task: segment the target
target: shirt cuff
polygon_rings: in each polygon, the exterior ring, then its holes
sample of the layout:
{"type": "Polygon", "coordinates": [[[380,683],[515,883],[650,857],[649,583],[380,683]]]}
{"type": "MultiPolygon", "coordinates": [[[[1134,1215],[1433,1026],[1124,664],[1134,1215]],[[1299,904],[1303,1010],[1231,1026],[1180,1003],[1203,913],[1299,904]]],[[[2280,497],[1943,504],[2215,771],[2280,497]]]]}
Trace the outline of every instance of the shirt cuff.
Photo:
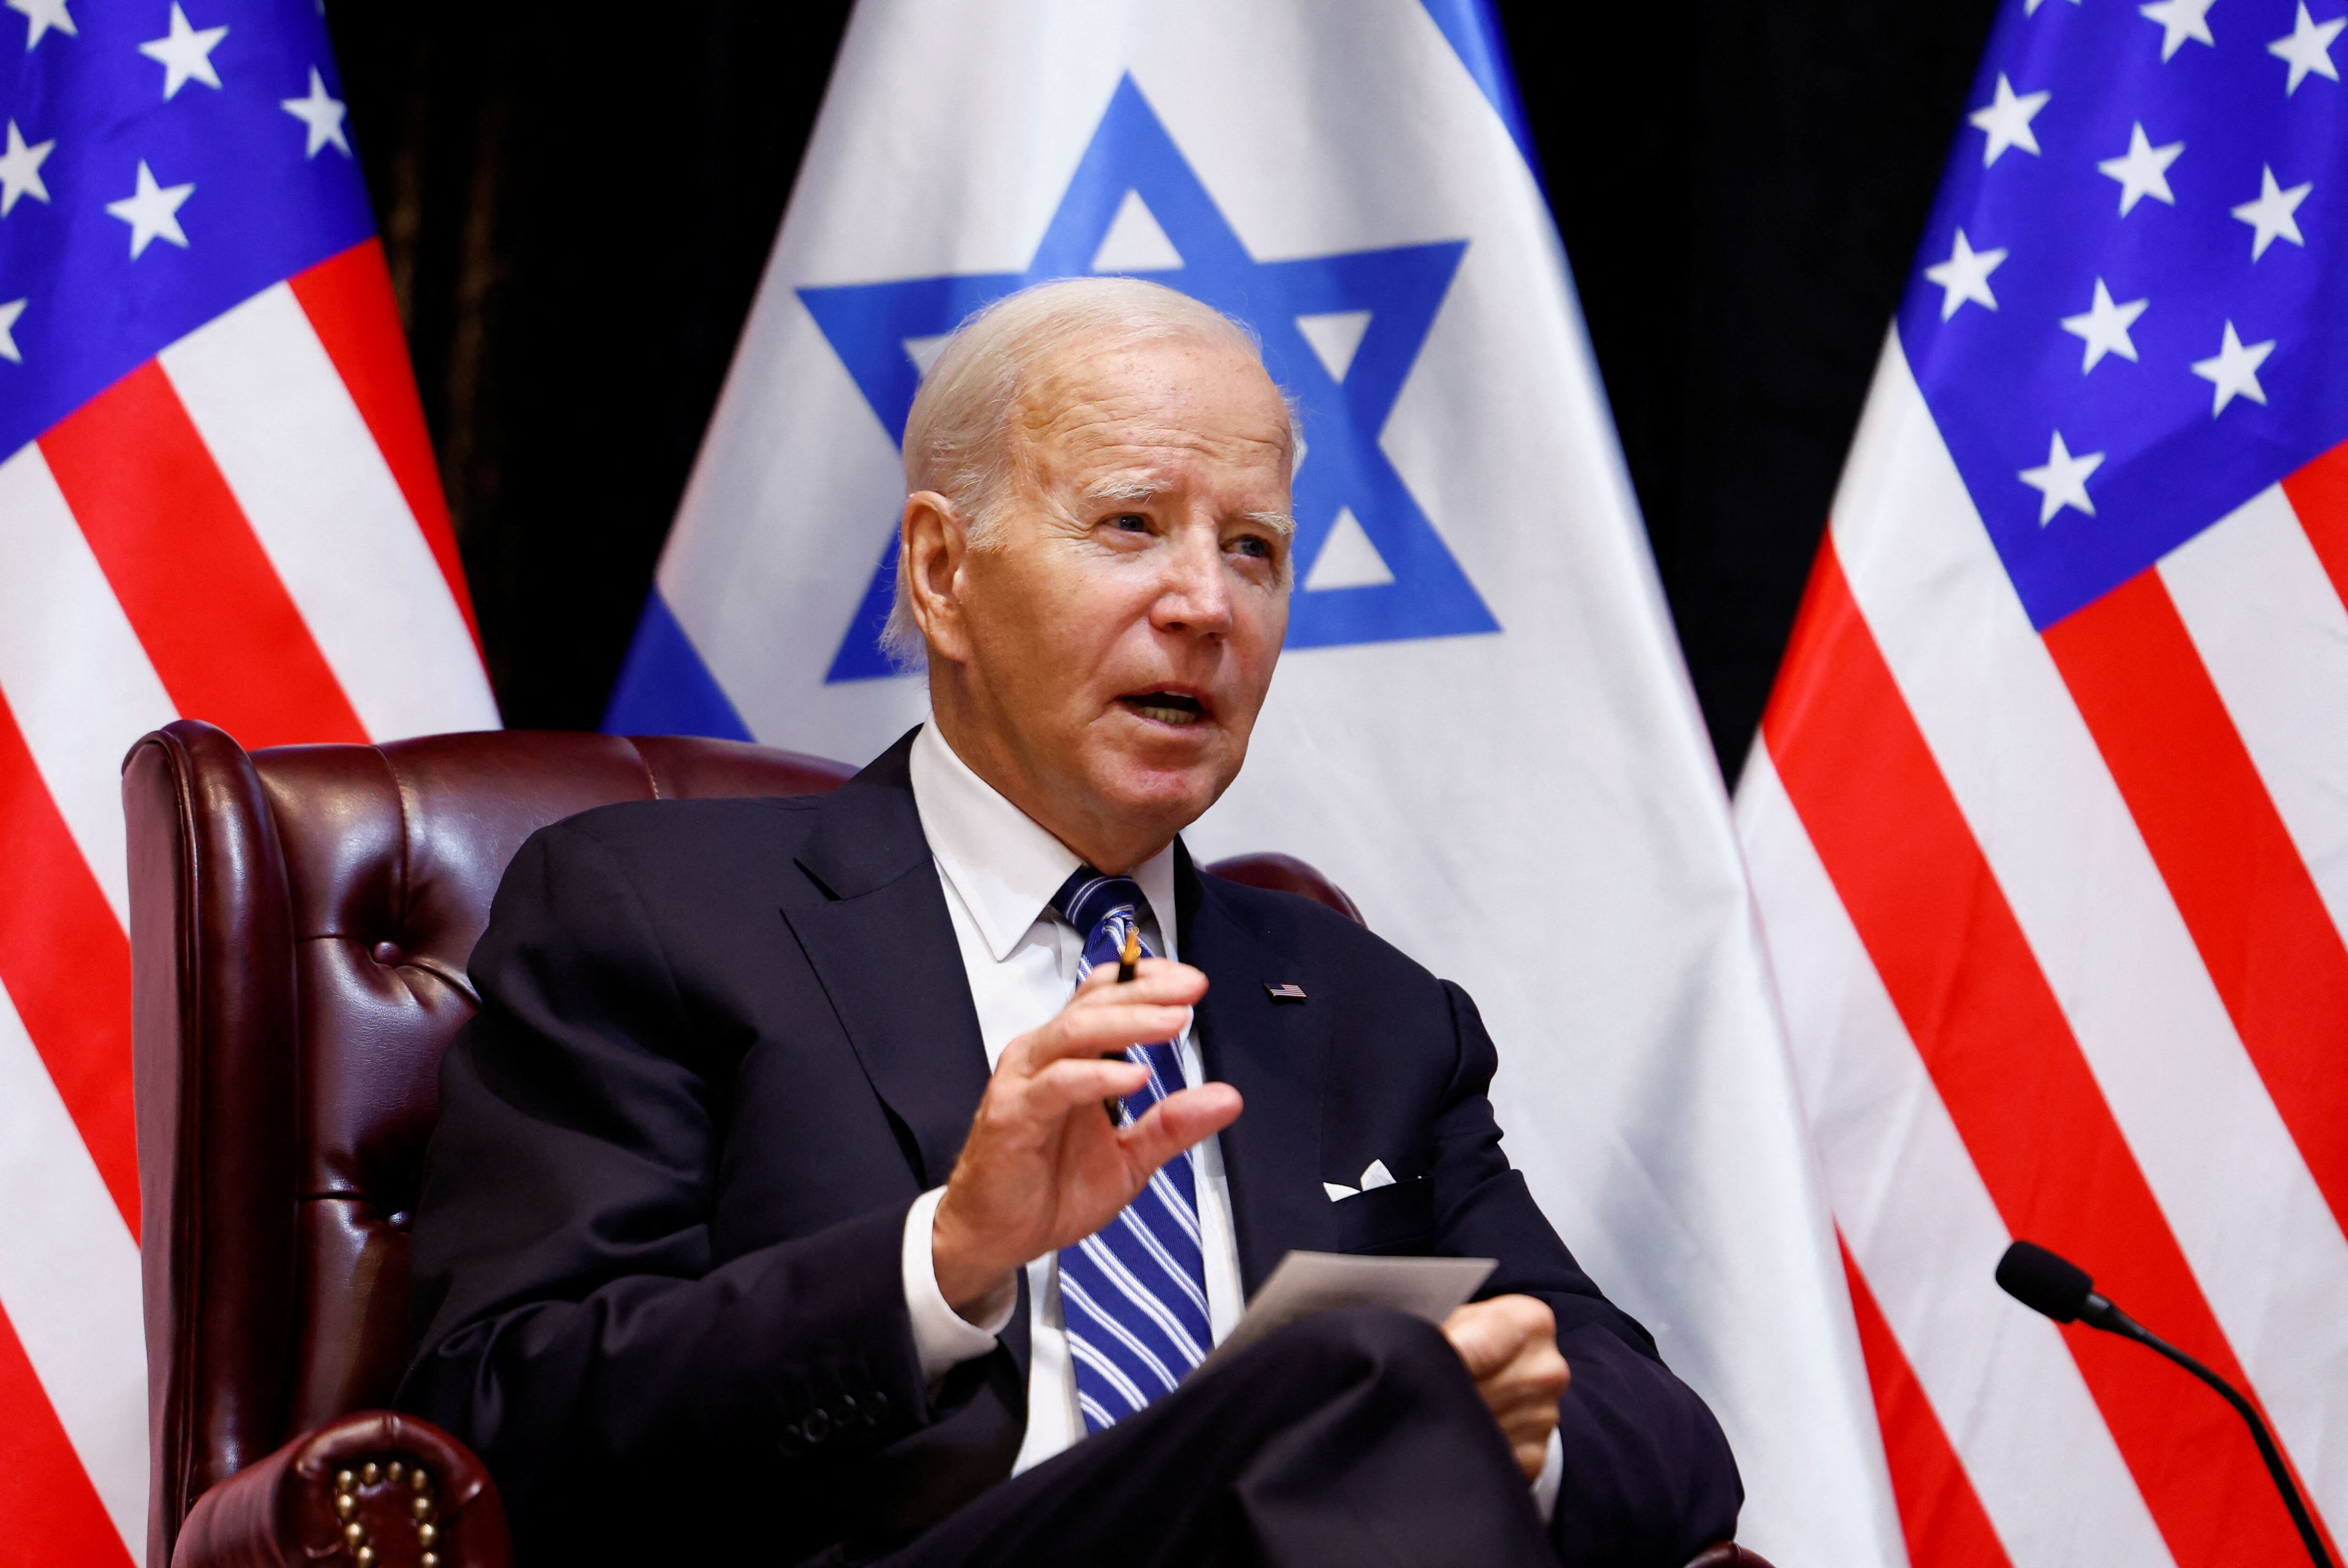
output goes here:
{"type": "Polygon", "coordinates": [[[1015,1288],[1005,1302],[986,1322],[975,1326],[962,1316],[945,1301],[937,1282],[932,1251],[934,1214],[945,1190],[942,1187],[926,1191],[913,1202],[907,1216],[901,1248],[902,1280],[914,1343],[925,1380],[934,1383],[958,1364],[991,1353],[997,1346],[997,1336],[1007,1325],[1018,1301],[1015,1288]]]}
{"type": "Polygon", "coordinates": [[[1542,1470],[1531,1484],[1532,1497],[1544,1526],[1551,1521],[1560,1491],[1562,1475],[1562,1449],[1560,1434],[1553,1429],[1548,1440],[1542,1470]]]}

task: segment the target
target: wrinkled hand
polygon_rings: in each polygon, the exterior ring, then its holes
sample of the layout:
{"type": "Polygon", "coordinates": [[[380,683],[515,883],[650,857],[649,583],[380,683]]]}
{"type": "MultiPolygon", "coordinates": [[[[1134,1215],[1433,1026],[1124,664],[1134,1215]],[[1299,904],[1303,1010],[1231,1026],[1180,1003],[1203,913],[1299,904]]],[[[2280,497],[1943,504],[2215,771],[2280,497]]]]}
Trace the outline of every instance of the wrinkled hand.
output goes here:
{"type": "Polygon", "coordinates": [[[1476,1382],[1528,1480],[1537,1480],[1544,1464],[1549,1438],[1559,1423],[1559,1401],[1570,1382],[1570,1368],[1556,1346],[1553,1312],[1545,1303],[1529,1296],[1512,1294],[1463,1305],[1447,1317],[1443,1329],[1476,1382]]]}
{"type": "Polygon", "coordinates": [[[1159,1167],[1237,1119],[1241,1097],[1227,1084],[1209,1083],[1177,1092],[1122,1129],[1112,1124],[1102,1102],[1131,1093],[1148,1081],[1148,1068],[1131,1061],[1100,1059],[1132,1046],[1173,1039],[1189,1021],[1188,1009],[1207,992],[1207,976],[1194,967],[1161,959],[1143,959],[1133,982],[1118,985],[1114,965],[1095,969],[1057,1017],[1007,1045],[988,1084],[934,1218],[932,1263],[943,1299],[966,1319],[979,1320],[1014,1287],[1018,1267],[1098,1231],[1135,1198],[1159,1167]]]}

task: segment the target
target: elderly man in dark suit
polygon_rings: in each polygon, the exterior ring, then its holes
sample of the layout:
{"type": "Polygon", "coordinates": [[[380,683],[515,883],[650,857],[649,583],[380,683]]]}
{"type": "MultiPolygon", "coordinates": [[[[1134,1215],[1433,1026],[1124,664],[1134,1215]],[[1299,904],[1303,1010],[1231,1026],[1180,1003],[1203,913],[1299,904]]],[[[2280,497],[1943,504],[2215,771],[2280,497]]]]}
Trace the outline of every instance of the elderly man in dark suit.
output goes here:
{"type": "Polygon", "coordinates": [[[1741,1490],[1718,1426],[1573,1262],[1507,1161],[1486,1092],[1496,1054],[1467,995],[1318,904],[1200,875],[1177,838],[1238,774],[1283,639],[1290,588],[1292,417],[1242,328],[1172,290],[1094,279],[1031,289],[964,325],[934,365],[911,416],[894,645],[927,661],[932,718],[829,797],[620,805],[543,830],[515,859],[472,964],[483,1009],[451,1048],[415,1249],[418,1350],[400,1398],[474,1444],[500,1480],[526,1561],[965,1563],[1676,1563],[1732,1531],[1741,1490]],[[1391,1312],[1329,1312],[1197,1369],[1289,1249],[1495,1257],[1486,1295],[1437,1327],[1391,1312]]]}

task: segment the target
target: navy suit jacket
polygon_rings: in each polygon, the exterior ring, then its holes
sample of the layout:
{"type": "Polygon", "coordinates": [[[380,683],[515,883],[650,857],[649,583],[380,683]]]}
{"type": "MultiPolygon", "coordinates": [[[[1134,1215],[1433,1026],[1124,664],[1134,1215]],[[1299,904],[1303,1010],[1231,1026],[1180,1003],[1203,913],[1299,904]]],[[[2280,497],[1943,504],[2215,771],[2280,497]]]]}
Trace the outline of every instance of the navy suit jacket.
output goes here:
{"type": "MultiPolygon", "coordinates": [[[[909,785],[907,738],[833,794],[797,799],[637,802],[586,812],[531,837],[508,870],[470,967],[482,1005],[444,1058],[439,1119],[413,1231],[417,1350],[398,1400],[471,1443],[500,1481],[524,1558],[851,1560],[908,1537],[1008,1473],[1024,1432],[1028,1349],[1025,1295],[996,1350],[925,1388],[901,1289],[901,1233],[910,1202],[947,1178],[990,1073],[956,941],[909,785]]],[[[1742,1491],[1713,1416],[1574,1263],[1506,1160],[1487,1092],[1496,1054],[1469,998],[1355,924],[1306,900],[1205,877],[1178,851],[1179,947],[1211,981],[1195,1026],[1207,1073],[1239,1088],[1246,1109],[1222,1137],[1243,1284],[1251,1293],[1289,1249],[1488,1255],[1500,1260],[1486,1293],[1527,1292],[1550,1304],[1573,1377],[1560,1414],[1565,1469],[1553,1532],[1566,1562],[1675,1564],[1731,1532],[1742,1491]],[[1376,1159],[1397,1181],[1334,1204],[1322,1183],[1352,1183],[1376,1159]],[[1275,1001],[1267,987],[1292,981],[1308,1000],[1275,1001]]]]}

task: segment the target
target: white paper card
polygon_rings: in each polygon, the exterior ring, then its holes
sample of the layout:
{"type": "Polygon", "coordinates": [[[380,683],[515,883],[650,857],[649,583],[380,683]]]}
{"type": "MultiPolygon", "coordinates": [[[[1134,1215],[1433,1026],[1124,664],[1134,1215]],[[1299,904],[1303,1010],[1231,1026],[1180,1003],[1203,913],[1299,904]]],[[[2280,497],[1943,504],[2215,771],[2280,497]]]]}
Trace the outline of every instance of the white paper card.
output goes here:
{"type": "Polygon", "coordinates": [[[1313,1313],[1346,1308],[1382,1307],[1404,1312],[1437,1324],[1471,1296],[1497,1265],[1495,1260],[1484,1258],[1375,1256],[1292,1251],[1282,1258],[1251,1299],[1241,1321],[1200,1365],[1209,1367],[1241,1351],[1263,1336],[1313,1313]]]}

